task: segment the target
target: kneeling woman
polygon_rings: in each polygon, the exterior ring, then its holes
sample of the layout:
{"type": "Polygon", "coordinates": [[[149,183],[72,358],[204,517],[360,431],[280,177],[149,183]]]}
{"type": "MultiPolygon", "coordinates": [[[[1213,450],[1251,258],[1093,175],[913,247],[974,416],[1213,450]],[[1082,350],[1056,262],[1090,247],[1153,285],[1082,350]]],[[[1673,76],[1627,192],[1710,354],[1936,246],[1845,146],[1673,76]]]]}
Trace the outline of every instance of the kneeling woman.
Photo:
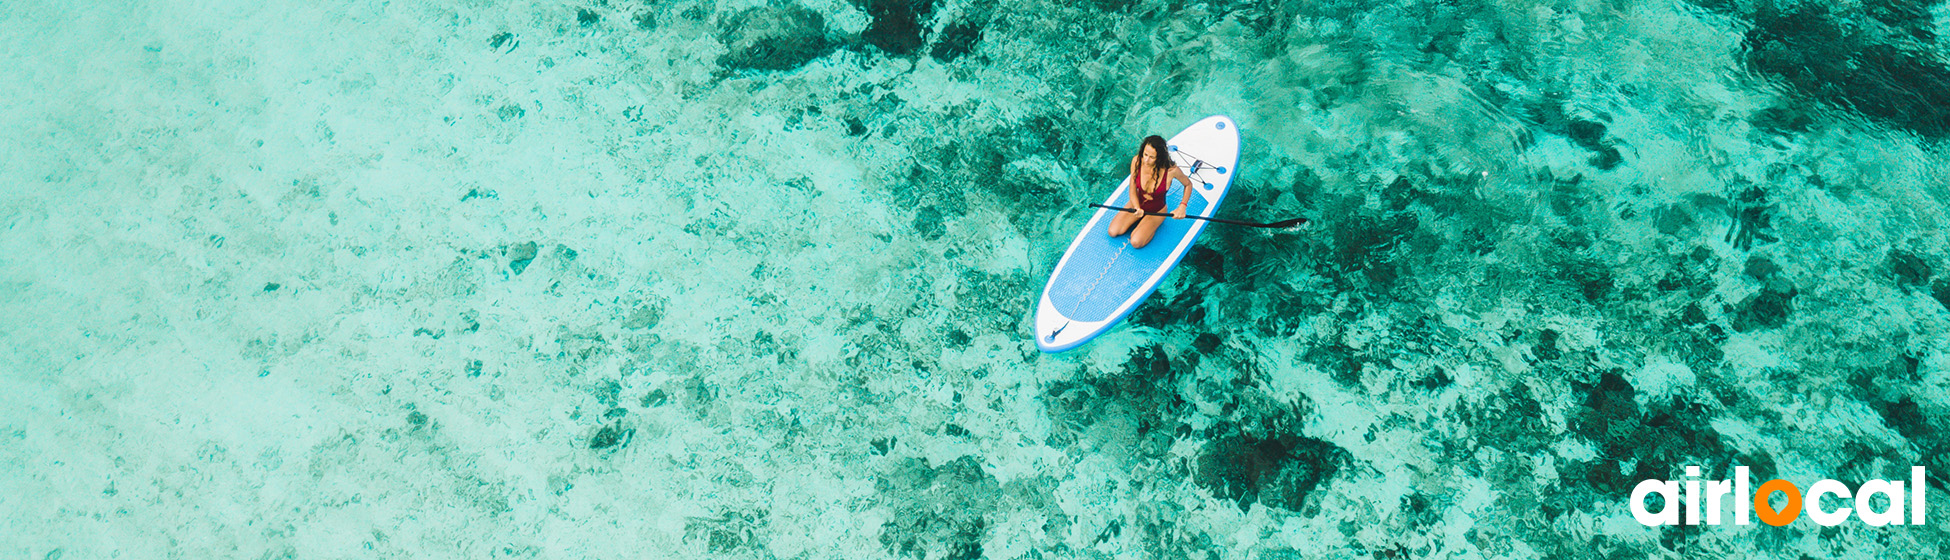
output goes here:
{"type": "MultiPolygon", "coordinates": [[[[1178,169],[1169,156],[1169,149],[1163,137],[1152,135],[1143,140],[1139,154],[1132,159],[1131,165],[1128,208],[1135,209],[1115,213],[1109,225],[1108,234],[1113,237],[1131,234],[1130,242],[1133,248],[1142,248],[1148,244],[1165,218],[1145,214],[1151,212],[1162,212],[1166,205],[1165,199],[1171,180],[1175,179],[1183,185],[1193,185],[1192,181],[1178,169]]],[[[1190,189],[1180,189],[1184,193],[1172,215],[1173,219],[1184,219],[1190,194],[1190,189]]]]}

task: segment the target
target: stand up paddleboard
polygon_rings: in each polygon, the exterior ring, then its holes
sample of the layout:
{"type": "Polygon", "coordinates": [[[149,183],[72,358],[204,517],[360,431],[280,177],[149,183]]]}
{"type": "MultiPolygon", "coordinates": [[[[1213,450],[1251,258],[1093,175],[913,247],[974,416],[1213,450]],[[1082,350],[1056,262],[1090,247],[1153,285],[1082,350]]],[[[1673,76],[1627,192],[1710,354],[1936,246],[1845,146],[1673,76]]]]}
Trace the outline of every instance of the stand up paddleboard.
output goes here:
{"type": "MultiPolygon", "coordinates": [[[[1057,264],[1041,296],[1036,316],[1035,336],[1038,348],[1046,352],[1059,352],[1076,347],[1110,330],[1156,289],[1161,281],[1187,252],[1208,223],[1203,220],[1165,218],[1150,242],[1142,249],[1132,248],[1128,236],[1110,237],[1106,231],[1115,210],[1101,209],[1094,213],[1057,264]]],[[[1165,200],[1169,209],[1188,190],[1193,194],[1187,206],[1187,216],[1212,217],[1237,172],[1235,168],[1240,142],[1235,124],[1225,116],[1212,116],[1193,124],[1167,141],[1174,162],[1196,185],[1184,185],[1174,180],[1165,200]]],[[[1128,206],[1128,175],[1114,190],[1104,204],[1108,206],[1128,206]]]]}

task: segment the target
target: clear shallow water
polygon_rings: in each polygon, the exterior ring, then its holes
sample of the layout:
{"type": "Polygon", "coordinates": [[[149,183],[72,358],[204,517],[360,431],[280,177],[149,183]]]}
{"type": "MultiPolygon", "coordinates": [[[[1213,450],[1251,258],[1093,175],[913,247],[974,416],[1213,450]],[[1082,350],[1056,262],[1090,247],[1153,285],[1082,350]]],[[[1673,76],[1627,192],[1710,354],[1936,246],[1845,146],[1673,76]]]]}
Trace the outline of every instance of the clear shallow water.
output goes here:
{"type": "MultiPolygon", "coordinates": [[[[1949,375],[1940,102],[1946,76],[1933,8],[1666,2],[976,5],[943,1],[931,6],[840,3],[503,4],[9,4],[0,10],[0,315],[0,554],[26,558],[1208,557],[1635,558],[1670,553],[1691,557],[1936,558],[1944,546],[1940,512],[1928,527],[1644,529],[1623,505],[1632,484],[1699,464],[1717,478],[1738,463],[1792,481],[1902,479],[1911,464],[1942,472],[1949,375]],[[1242,125],[1242,176],[1222,215],[1258,221],[1313,215],[1318,227],[1298,233],[1215,229],[1128,327],[1070,354],[1038,355],[1027,334],[1035,294],[1057,254],[1136,140],[1216,112],[1242,125]]],[[[1936,474],[1931,504],[1950,503],[1936,474]]]]}

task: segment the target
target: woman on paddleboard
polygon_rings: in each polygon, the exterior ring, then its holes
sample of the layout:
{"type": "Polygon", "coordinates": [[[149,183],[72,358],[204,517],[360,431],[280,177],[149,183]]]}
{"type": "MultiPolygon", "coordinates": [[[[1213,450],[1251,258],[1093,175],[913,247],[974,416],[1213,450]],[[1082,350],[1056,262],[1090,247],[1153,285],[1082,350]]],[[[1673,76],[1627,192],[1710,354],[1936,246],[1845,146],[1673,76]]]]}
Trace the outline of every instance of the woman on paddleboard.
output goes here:
{"type": "MultiPolygon", "coordinates": [[[[1163,137],[1152,135],[1143,140],[1138,155],[1131,160],[1128,210],[1114,213],[1107,232],[1114,238],[1129,233],[1132,248],[1143,248],[1151,241],[1158,227],[1163,223],[1164,217],[1147,215],[1151,212],[1162,212],[1166,206],[1165,199],[1173,179],[1187,186],[1194,183],[1179,170],[1169,155],[1169,149],[1163,137]]],[[[1190,192],[1185,191],[1171,215],[1173,219],[1184,219],[1190,192]]]]}

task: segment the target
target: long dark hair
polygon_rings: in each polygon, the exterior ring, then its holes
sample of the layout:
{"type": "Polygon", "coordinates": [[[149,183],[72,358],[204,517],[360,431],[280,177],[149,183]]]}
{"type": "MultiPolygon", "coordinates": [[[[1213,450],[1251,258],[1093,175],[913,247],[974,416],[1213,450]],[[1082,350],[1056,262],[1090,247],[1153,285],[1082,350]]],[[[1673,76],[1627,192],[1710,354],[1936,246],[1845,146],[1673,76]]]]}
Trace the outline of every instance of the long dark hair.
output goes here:
{"type": "MultiPolygon", "coordinates": [[[[1144,147],[1148,146],[1154,151],[1155,157],[1152,169],[1139,171],[1155,173],[1174,166],[1170,151],[1165,139],[1157,135],[1151,135],[1144,138],[1138,151],[1138,158],[1140,162],[1144,147]]],[[[1134,187],[1141,189],[1145,188],[1134,184],[1140,179],[1147,183],[1154,182],[1157,177],[1156,175],[1147,175],[1142,177],[1133,177],[1134,187]]]]}

